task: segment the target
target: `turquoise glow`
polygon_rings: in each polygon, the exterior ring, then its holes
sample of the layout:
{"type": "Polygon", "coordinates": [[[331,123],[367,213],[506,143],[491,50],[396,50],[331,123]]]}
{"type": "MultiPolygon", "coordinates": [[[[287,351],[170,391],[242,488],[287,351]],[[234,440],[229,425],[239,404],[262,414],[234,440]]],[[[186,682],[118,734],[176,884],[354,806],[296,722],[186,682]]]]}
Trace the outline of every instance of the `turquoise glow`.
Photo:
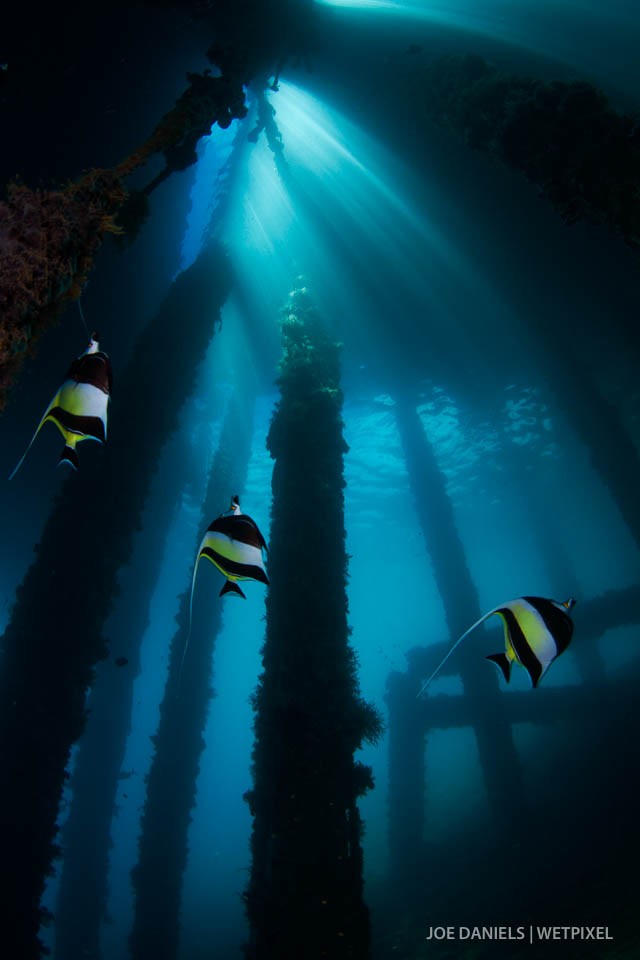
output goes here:
{"type": "Polygon", "coordinates": [[[578,71],[596,76],[604,84],[610,84],[636,95],[640,80],[638,50],[640,46],[640,21],[636,4],[625,0],[613,0],[605,4],[595,0],[543,0],[514,3],[510,0],[428,0],[405,2],[401,0],[315,0],[319,4],[334,7],[339,14],[350,13],[372,22],[388,20],[398,24],[415,25],[417,42],[428,44],[430,38],[423,28],[435,27],[449,31],[493,40],[565,63],[578,71]]]}

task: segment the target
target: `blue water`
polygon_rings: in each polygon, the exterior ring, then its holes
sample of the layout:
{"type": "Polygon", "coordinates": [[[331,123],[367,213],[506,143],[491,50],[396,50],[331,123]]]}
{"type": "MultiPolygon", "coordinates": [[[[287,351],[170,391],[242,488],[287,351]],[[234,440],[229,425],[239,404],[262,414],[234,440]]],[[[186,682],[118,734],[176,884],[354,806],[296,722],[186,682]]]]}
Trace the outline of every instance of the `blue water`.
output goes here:
{"type": "MultiPolygon", "coordinates": [[[[638,453],[640,408],[635,359],[606,331],[610,311],[621,323],[636,324],[640,302],[637,259],[621,242],[590,226],[566,227],[531,184],[433,126],[418,160],[408,133],[376,121],[375,76],[369,104],[362,98],[361,51],[354,51],[354,91],[341,90],[330,60],[318,58],[312,74],[285,68],[277,94],[269,91],[295,190],[281,178],[264,135],[243,147],[224,220],[214,226],[231,256],[237,287],[223,309],[222,324],[199,370],[197,390],[180,413],[178,430],[202,456],[200,479],[186,486],[171,518],[135,684],[133,714],[112,831],[108,915],[101,934],[104,960],[123,960],[134,909],[130,873],[135,864],[137,835],[179,595],[189,587],[209,458],[218,441],[227,397],[248,369],[258,377],[252,449],[242,503],[269,539],[272,466],[265,440],[275,403],[280,339],[278,317],[293,286],[305,284],[330,333],[342,343],[345,427],[345,520],[349,561],[349,615],[362,695],[387,717],[386,686],[390,672],[407,670],[407,651],[453,640],[415,503],[395,414],[394,390],[406,383],[414,390],[418,412],[441,471],[482,611],[525,593],[563,600],[574,590],[580,603],[639,583],[640,555],[633,534],[556,394],[534,333],[540,314],[563,328],[605,399],[617,410],[638,453]],[[563,581],[549,565],[547,545],[551,536],[561,545],[563,581]],[[534,489],[542,506],[533,513],[529,499],[534,489]]],[[[253,711],[248,701],[261,670],[265,592],[259,584],[248,585],[246,603],[226,603],[213,666],[213,686],[183,888],[181,960],[238,956],[248,936],[241,893],[249,880],[251,816],[241,796],[250,786],[253,711]]],[[[640,104],[640,14],[634,2],[424,2],[334,0],[335,24],[362,22],[364,44],[380,47],[388,29],[394,60],[404,70],[405,43],[413,37],[423,50],[495,52],[514,71],[595,82],[623,109],[640,104]]],[[[473,729],[430,730],[425,747],[429,786],[425,800],[425,842],[460,856],[460,837],[490,833],[492,813],[473,729]]],[[[359,802],[364,823],[365,900],[371,898],[375,958],[426,958],[416,914],[388,920],[383,910],[392,859],[388,836],[389,735],[363,749],[358,759],[372,766],[376,787],[359,802]]],[[[233,152],[238,123],[200,142],[198,164],[184,193],[181,252],[165,284],[195,260],[220,193],[220,172],[233,152]]],[[[550,817],[543,782],[550,749],[573,753],[575,733],[519,721],[512,727],[526,791],[550,817]]],[[[596,640],[606,683],[637,670],[637,625],[614,626],[596,640]]],[[[37,502],[16,556],[3,560],[0,617],[3,626],[48,508],[48,493],[37,502]]],[[[499,622],[491,621],[458,651],[459,662],[490,673],[482,657],[503,647],[499,622]]],[[[544,679],[544,689],[572,690],[581,684],[579,636],[544,679]]],[[[123,610],[145,555],[145,532],[154,522],[153,492],[131,563],[120,575],[123,610]]],[[[594,770],[585,769],[580,789],[558,788],[555,812],[568,817],[594,770]]],[[[464,696],[458,674],[434,681],[432,695],[464,696]]],[[[530,692],[526,672],[518,669],[500,698],[530,692]]],[[[220,577],[213,569],[201,569],[196,592],[219,589],[220,577]]],[[[158,491],[172,463],[173,437],[154,481],[158,491]]],[[[59,872],[48,885],[45,902],[55,913],[59,872]]],[[[56,444],[45,437],[33,467],[44,464],[56,444]]],[[[495,922],[470,910],[459,922],[495,922]]],[[[616,957],[637,956],[625,941],[616,957]]],[[[59,823],[74,798],[72,780],[59,823]]],[[[43,934],[55,949],[55,924],[43,934]]],[[[608,923],[605,895],[601,915],[592,922],[608,923]]],[[[517,914],[511,922],[546,921],[517,914]]],[[[567,882],[578,883],[564,859],[567,882]]],[[[612,787],[624,790],[624,774],[612,787]]]]}

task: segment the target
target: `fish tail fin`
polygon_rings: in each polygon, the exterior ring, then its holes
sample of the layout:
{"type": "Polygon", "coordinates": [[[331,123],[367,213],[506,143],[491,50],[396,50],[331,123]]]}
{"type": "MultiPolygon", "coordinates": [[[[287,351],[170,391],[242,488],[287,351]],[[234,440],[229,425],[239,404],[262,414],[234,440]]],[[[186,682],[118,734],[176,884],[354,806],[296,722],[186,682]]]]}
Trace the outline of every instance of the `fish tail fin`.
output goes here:
{"type": "Polygon", "coordinates": [[[58,465],[65,463],[70,465],[74,470],[79,471],[79,462],[77,453],[74,447],[66,444],[61,453],[59,458],[58,465]]]}
{"type": "Polygon", "coordinates": [[[430,676],[425,682],[418,693],[416,699],[420,697],[440,671],[444,664],[454,652],[462,641],[478,626],[496,611],[494,608],[473,624],[458,638],[430,676]]]}
{"type": "Polygon", "coordinates": [[[509,683],[510,680],[512,663],[503,652],[486,656],[486,659],[494,663],[501,671],[506,682],[509,683]]]}
{"type": "Polygon", "coordinates": [[[233,596],[237,596],[246,600],[246,596],[238,584],[230,580],[226,580],[219,593],[219,597],[229,594],[233,596]]]}

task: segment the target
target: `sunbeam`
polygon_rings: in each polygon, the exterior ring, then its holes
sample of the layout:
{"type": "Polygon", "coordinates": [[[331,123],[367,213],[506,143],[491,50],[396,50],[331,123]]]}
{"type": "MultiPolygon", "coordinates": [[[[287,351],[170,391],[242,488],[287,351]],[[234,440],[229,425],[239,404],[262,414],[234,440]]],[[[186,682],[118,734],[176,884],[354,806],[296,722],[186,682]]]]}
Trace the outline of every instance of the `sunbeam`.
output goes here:
{"type": "MultiPolygon", "coordinates": [[[[6,477],[37,427],[31,454],[0,500],[0,705],[2,852],[7,883],[0,902],[0,955],[11,960],[205,960],[434,960],[445,956],[494,960],[496,945],[432,941],[497,939],[538,921],[548,931],[607,930],[618,960],[637,958],[638,764],[630,758],[640,664],[640,421],[638,119],[640,20],[633,0],[160,0],[101,20],[100,55],[70,5],[13,6],[25,29],[2,37],[0,81],[6,197],[0,199],[0,404],[6,477]],[[109,412],[109,434],[82,451],[76,472],[50,455],[61,431],[96,428],[87,396],[109,412]],[[107,358],[113,369],[113,404],[103,387],[107,358]]],[[[511,960],[544,955],[525,935],[506,952],[511,960]]],[[[610,957],[571,941],[562,956],[610,957]]]]}
{"type": "Polygon", "coordinates": [[[613,0],[605,5],[595,0],[529,0],[516,4],[508,0],[442,0],[438,2],[395,0],[315,0],[319,3],[373,22],[386,20],[407,24],[414,23],[421,31],[419,42],[430,39],[424,28],[431,26],[468,35],[469,41],[475,35],[563,62],[575,69],[596,75],[606,84],[613,84],[637,95],[640,70],[637,52],[640,41],[640,24],[636,5],[625,0],[613,0]]]}

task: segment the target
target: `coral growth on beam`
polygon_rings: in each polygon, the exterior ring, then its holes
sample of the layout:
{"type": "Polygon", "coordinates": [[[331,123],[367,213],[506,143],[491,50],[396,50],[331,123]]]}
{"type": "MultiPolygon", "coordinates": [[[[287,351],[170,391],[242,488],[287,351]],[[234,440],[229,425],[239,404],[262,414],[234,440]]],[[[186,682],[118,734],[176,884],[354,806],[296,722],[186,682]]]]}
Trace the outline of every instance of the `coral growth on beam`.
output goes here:
{"type": "Polygon", "coordinates": [[[604,226],[637,250],[640,246],[640,128],[637,117],[616,113],[605,95],[588,82],[541,82],[531,78],[502,74],[476,54],[463,57],[444,57],[431,63],[425,70],[420,80],[420,96],[428,113],[463,137],[469,146],[488,152],[534,182],[568,224],[581,220],[604,226]]]}
{"type": "Polygon", "coordinates": [[[160,121],[149,138],[113,169],[90,170],[78,180],[56,190],[33,190],[20,183],[9,184],[6,201],[0,201],[0,413],[4,409],[9,388],[16,379],[26,355],[32,352],[41,333],[53,323],[66,303],[79,297],[92,269],[94,260],[105,234],[122,234],[124,226],[133,232],[141,219],[130,215],[115,219],[123,212],[128,196],[123,181],[155,153],[165,152],[166,168],[153,182],[154,186],[175,170],[184,169],[196,161],[196,144],[201,137],[209,133],[214,123],[226,129],[232,120],[246,115],[242,85],[233,79],[212,76],[206,71],[202,74],[187,74],[189,85],[173,107],[160,121]]]}
{"type": "Polygon", "coordinates": [[[278,382],[281,394],[268,432],[267,447],[275,460],[269,553],[270,587],[267,596],[267,626],[262,673],[254,699],[256,737],[253,755],[253,788],[245,794],[253,819],[251,874],[245,897],[251,937],[245,953],[248,960],[323,960],[367,960],[369,953],[369,915],[363,897],[362,823],[357,799],[374,785],[371,770],[354,757],[364,742],[377,742],[382,732],[382,720],[375,707],[360,696],[356,655],[349,641],[344,506],[344,442],[338,345],[328,335],[301,281],[288,298],[281,325],[283,351],[278,382]]]}
{"type": "Polygon", "coordinates": [[[232,281],[229,260],[219,244],[206,244],[193,265],[177,277],[162,305],[139,337],[121,374],[112,412],[126,420],[128,430],[115,430],[100,456],[83,465],[82,476],[70,476],[61,489],[42,532],[38,550],[19,590],[0,643],[4,653],[0,675],[0,742],[3,748],[0,769],[0,819],[12,828],[3,836],[2,863],[12,883],[0,899],[0,926],[5,957],[17,960],[40,960],[45,950],[38,931],[48,915],[40,901],[58,851],[58,814],[72,746],[81,735],[86,721],[86,693],[93,683],[95,666],[107,653],[104,625],[114,608],[120,569],[130,561],[135,532],[141,528],[141,517],[164,444],[177,425],[178,412],[194,388],[196,368],[213,336],[232,281]],[[73,615],[61,614],[61,598],[68,595],[70,582],[73,586],[73,615]],[[152,405],[147,401],[159,382],[165,384],[152,405]],[[121,464],[127,463],[126,485],[121,464]]]}
{"type": "Polygon", "coordinates": [[[51,323],[65,302],[78,298],[91,270],[94,257],[105,233],[119,233],[114,217],[127,195],[118,177],[108,170],[92,170],[76,182],[58,191],[33,190],[22,184],[9,185],[6,202],[0,202],[0,412],[4,409],[7,391],[16,376],[25,357],[43,330],[51,323]]]}

